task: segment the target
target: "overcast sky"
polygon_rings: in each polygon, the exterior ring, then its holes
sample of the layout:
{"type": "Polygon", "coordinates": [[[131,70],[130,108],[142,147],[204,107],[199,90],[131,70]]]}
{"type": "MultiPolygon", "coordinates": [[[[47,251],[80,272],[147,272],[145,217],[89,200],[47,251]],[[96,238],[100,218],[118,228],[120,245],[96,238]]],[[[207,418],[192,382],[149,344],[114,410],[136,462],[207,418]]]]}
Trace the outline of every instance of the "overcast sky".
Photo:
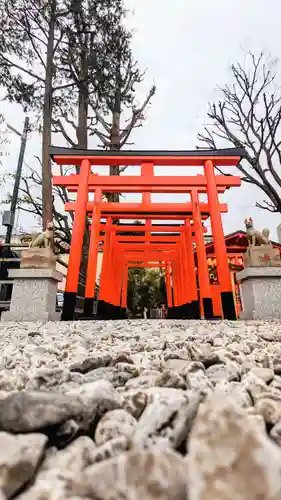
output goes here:
{"type": "MultiPolygon", "coordinates": [[[[157,87],[157,94],[154,99],[144,127],[134,134],[135,149],[194,149],[197,143],[196,136],[201,131],[206,120],[207,103],[218,98],[217,87],[230,81],[230,64],[239,60],[243,61],[246,51],[250,49],[255,52],[263,50],[279,58],[281,54],[281,32],[280,28],[281,4],[280,0],[238,0],[234,2],[223,0],[126,0],[127,6],[135,11],[129,22],[135,29],[133,47],[135,56],[141,68],[147,68],[145,81],[140,91],[140,98],[153,82],[157,87]]],[[[276,238],[276,226],[281,222],[281,218],[255,208],[256,199],[262,200],[264,196],[253,187],[248,185],[233,190],[223,197],[229,204],[229,212],[224,218],[224,226],[226,234],[245,227],[243,223],[245,216],[252,215],[256,228],[269,227],[272,232],[272,238],[276,238]]],[[[10,123],[18,128],[22,127],[23,115],[19,107],[6,104],[0,106],[10,123]]],[[[11,137],[13,146],[10,157],[4,160],[6,167],[13,168],[17,158],[18,138],[11,137]]],[[[33,162],[33,151],[40,152],[39,140],[35,138],[28,143],[26,159],[29,163],[33,162]]]]}

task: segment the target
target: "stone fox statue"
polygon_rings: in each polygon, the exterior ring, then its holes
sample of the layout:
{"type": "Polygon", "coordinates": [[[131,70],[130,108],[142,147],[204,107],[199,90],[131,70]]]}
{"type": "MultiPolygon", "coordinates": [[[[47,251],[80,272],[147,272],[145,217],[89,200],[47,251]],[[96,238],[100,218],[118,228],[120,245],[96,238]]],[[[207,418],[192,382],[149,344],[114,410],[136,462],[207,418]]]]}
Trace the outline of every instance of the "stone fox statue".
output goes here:
{"type": "Polygon", "coordinates": [[[48,220],[46,230],[41,233],[37,234],[32,240],[30,243],[29,247],[49,248],[54,249],[54,229],[53,222],[49,221],[48,220]]]}
{"type": "Polygon", "coordinates": [[[249,243],[249,246],[260,246],[265,244],[266,245],[270,244],[269,235],[270,231],[266,228],[262,230],[262,232],[259,231],[255,229],[254,230],[253,221],[251,217],[245,219],[246,233],[247,238],[249,243]]]}

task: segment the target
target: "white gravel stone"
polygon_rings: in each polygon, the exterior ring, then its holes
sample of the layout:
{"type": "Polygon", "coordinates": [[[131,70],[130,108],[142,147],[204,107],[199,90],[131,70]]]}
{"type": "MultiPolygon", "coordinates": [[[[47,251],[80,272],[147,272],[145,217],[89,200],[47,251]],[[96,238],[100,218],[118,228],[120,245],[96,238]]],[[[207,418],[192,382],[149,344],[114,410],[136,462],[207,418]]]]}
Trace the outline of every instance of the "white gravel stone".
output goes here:
{"type": "Polygon", "coordinates": [[[112,411],[107,412],[100,420],[97,426],[95,433],[95,443],[99,446],[105,443],[110,440],[119,436],[125,436],[131,438],[135,427],[137,423],[136,419],[129,413],[122,409],[117,409],[112,411]]]}
{"type": "Polygon", "coordinates": [[[253,500],[280,500],[281,454],[281,322],[232,322],[136,320],[132,321],[37,323],[1,323],[0,348],[0,435],[8,436],[9,443],[0,452],[1,463],[14,463],[15,477],[0,467],[0,500],[10,497],[22,500],[83,500],[112,498],[113,488],[117,485],[123,499],[144,499],[187,500],[187,487],[189,500],[253,500]],[[23,457],[23,442],[33,436],[35,431],[42,439],[42,443],[28,460],[29,466],[18,476],[23,457]],[[234,466],[223,473],[224,463],[231,463],[234,456],[234,466]],[[14,449],[11,461],[6,450],[14,449]],[[219,398],[212,399],[214,391],[219,398]],[[254,445],[258,448],[258,460],[254,445]]]}

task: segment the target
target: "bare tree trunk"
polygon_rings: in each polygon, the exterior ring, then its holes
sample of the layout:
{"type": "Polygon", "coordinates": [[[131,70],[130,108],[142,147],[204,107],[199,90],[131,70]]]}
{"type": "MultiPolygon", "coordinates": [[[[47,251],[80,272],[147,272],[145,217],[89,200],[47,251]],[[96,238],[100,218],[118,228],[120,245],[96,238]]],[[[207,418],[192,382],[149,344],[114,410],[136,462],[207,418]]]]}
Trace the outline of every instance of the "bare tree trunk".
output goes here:
{"type": "MultiPolygon", "coordinates": [[[[121,135],[120,131],[121,113],[121,92],[119,86],[116,88],[114,106],[112,113],[112,122],[110,136],[110,150],[114,151],[119,151],[121,148],[121,135]]],[[[110,202],[119,202],[119,193],[107,193],[107,200],[110,202]]],[[[118,165],[111,165],[110,168],[110,175],[115,176],[120,176],[120,169],[118,165]]]]}
{"type": "Polygon", "coordinates": [[[88,130],[87,126],[88,110],[88,91],[86,83],[79,92],[78,116],[77,139],[77,145],[78,149],[87,149],[88,145],[88,130]]]}
{"type": "MultiPolygon", "coordinates": [[[[89,92],[87,80],[88,78],[88,69],[87,54],[84,46],[81,53],[81,83],[79,91],[78,106],[78,116],[77,139],[77,149],[87,149],[88,145],[88,112],[89,92]]],[[[90,236],[88,222],[88,218],[85,214],[86,220],[86,226],[84,234],[79,280],[78,293],[81,297],[85,297],[85,286],[86,282],[90,236]]]]}
{"type": "Polygon", "coordinates": [[[49,155],[49,146],[51,143],[52,109],[52,95],[53,73],[53,62],[54,40],[56,16],[56,12],[57,0],[52,0],[51,5],[51,11],[46,60],[46,68],[45,85],[43,111],[42,158],[42,184],[43,216],[42,220],[43,230],[46,228],[47,222],[52,220],[53,216],[52,185],[52,180],[51,163],[49,155]]]}

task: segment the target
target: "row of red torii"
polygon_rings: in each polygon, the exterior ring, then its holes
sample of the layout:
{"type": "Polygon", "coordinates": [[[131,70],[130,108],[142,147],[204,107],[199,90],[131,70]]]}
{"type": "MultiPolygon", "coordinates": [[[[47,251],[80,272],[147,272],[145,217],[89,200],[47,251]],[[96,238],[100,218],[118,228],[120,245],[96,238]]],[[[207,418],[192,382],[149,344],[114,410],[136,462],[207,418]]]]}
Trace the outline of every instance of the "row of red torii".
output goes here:
{"type": "Polygon", "coordinates": [[[128,268],[133,267],[164,267],[168,312],[168,318],[200,319],[199,318],[213,319],[213,298],[205,247],[203,222],[210,217],[217,267],[218,283],[221,302],[221,317],[230,320],[236,319],[235,302],[223,230],[221,214],[227,212],[227,204],[220,203],[219,195],[229,188],[241,186],[240,176],[215,174],[215,167],[235,167],[243,157],[246,151],[237,148],[201,151],[119,151],[80,150],[50,147],[51,158],[57,165],[77,165],[79,173],[53,177],[53,186],[62,186],[70,193],[76,193],[76,200],[65,204],[65,211],[74,213],[72,235],[62,315],[62,320],[70,320],[74,318],[86,221],[91,219],[84,306],[84,318],[92,318],[95,293],[99,244],[104,246],[99,288],[97,317],[101,319],[124,318],[127,304],[128,268]],[[92,166],[140,166],[140,175],[109,176],[92,173],[92,166]],[[155,175],[154,166],[168,167],[170,173],[172,166],[191,167],[203,167],[202,175],[163,176],[155,175]],[[190,201],[183,203],[155,203],[151,201],[151,193],[190,193],[190,201]],[[115,202],[105,202],[103,193],[142,193],[141,203],[115,202]],[[121,220],[145,220],[144,225],[124,224],[121,220]],[[199,201],[201,192],[207,194],[207,203],[199,201]],[[163,220],[163,224],[153,225],[152,220],[163,220]],[[92,202],[88,193],[94,193],[92,202]]]}

